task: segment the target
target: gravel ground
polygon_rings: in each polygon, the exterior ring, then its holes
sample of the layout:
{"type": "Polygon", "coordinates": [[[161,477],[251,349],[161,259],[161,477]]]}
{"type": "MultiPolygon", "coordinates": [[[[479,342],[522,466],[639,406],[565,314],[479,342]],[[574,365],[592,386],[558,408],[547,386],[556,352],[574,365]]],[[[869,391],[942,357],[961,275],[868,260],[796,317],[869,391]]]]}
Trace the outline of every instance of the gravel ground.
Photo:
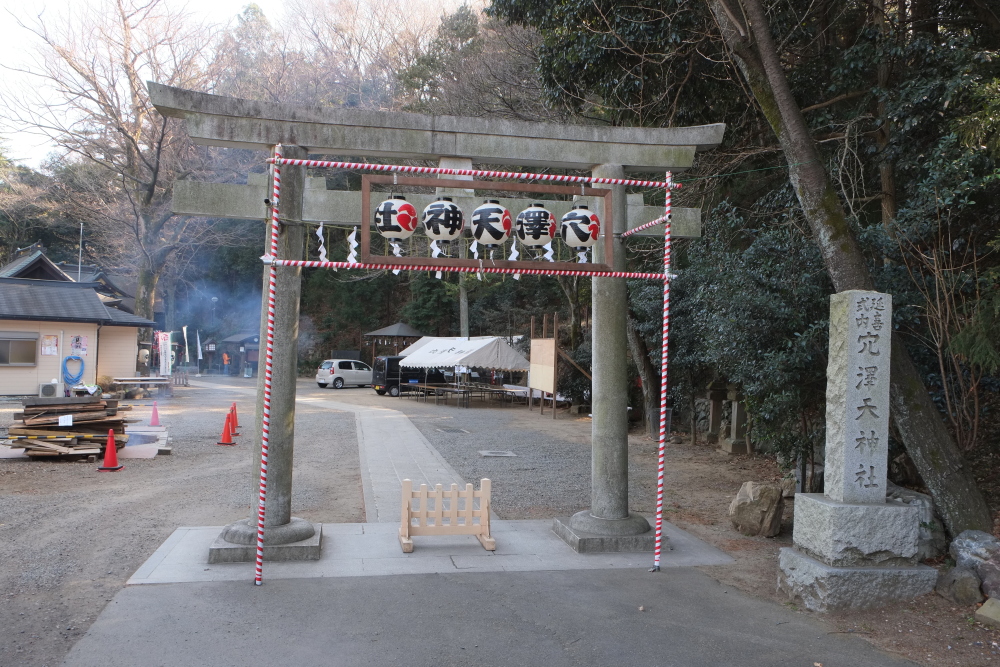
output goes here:
{"type": "MultiPolygon", "coordinates": [[[[98,473],[94,464],[30,460],[0,460],[0,606],[0,667],[58,665],[74,642],[83,635],[106,603],[121,589],[127,579],[179,525],[223,525],[251,515],[252,453],[247,435],[240,437],[238,447],[216,447],[226,410],[236,400],[246,435],[252,430],[253,401],[244,395],[217,390],[177,388],[174,398],[159,401],[159,413],[173,440],[173,455],[146,460],[127,459],[120,473],[98,473]]],[[[320,522],[363,522],[363,506],[353,414],[306,408],[297,413],[296,471],[293,513],[307,519],[320,522]]],[[[20,402],[0,402],[0,428],[7,428],[20,402]]],[[[148,423],[152,403],[138,400],[130,416],[148,423]]]]}
{"type": "MultiPolygon", "coordinates": [[[[376,404],[402,411],[467,482],[476,482],[485,476],[493,481],[492,508],[500,519],[534,519],[567,516],[589,506],[591,481],[591,419],[561,412],[558,419],[553,421],[549,410],[540,416],[537,407],[530,413],[525,405],[503,406],[498,401],[486,405],[474,399],[470,408],[440,405],[415,399],[382,397],[375,396],[376,404]],[[489,450],[512,451],[516,457],[482,457],[479,452],[489,450]]],[[[637,455],[655,451],[652,443],[634,439],[630,443],[630,496],[633,511],[651,513],[655,505],[655,485],[645,483],[637,455]]],[[[341,401],[371,404],[370,390],[328,390],[316,390],[318,395],[341,401]]]]}
{"type": "MultiPolygon", "coordinates": [[[[222,389],[186,388],[160,403],[160,414],[173,439],[174,455],[147,460],[125,459],[126,470],[116,474],[98,474],[93,464],[0,459],[0,646],[0,667],[57,665],[127,579],[179,525],[223,525],[249,515],[254,495],[251,446],[252,397],[222,389]],[[224,413],[235,399],[245,424],[239,447],[216,447],[224,413]]],[[[299,381],[298,395],[402,410],[467,482],[488,476],[494,483],[494,509],[502,519],[563,517],[590,505],[590,420],[562,413],[556,421],[520,406],[463,408],[378,396],[369,389],[320,390],[311,380],[299,381]],[[511,450],[516,458],[482,458],[478,450],[511,450]]],[[[776,594],[777,550],[790,544],[792,503],[787,503],[782,535],[773,539],[743,537],[731,528],[725,510],[743,481],[775,481],[780,474],[773,460],[762,456],[731,457],[710,446],[684,444],[667,447],[665,519],[734,556],[736,564],[702,569],[717,579],[753,595],[788,603],[776,594]]],[[[956,608],[933,594],[897,609],[829,617],[844,632],[857,633],[882,648],[928,665],[991,665],[1000,660],[1000,632],[984,628],[970,619],[973,609],[956,608]]],[[[297,412],[293,514],[317,522],[362,522],[364,517],[355,428],[352,414],[301,404],[297,412]]],[[[630,496],[633,511],[652,513],[655,496],[656,444],[639,434],[629,440],[630,496]]],[[[0,401],[0,430],[8,426],[19,403],[0,401]]],[[[141,401],[131,415],[148,422],[151,404],[141,401]]],[[[255,381],[231,378],[224,382],[252,387],[255,381]]]]}

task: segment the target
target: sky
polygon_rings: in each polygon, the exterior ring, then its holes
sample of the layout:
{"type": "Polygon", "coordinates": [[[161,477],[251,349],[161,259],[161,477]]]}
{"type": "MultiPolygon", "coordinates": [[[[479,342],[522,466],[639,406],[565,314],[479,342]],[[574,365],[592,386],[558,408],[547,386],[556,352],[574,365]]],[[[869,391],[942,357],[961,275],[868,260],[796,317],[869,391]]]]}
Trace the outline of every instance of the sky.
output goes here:
{"type": "MultiPolygon", "coordinates": [[[[24,62],[26,53],[30,52],[37,38],[16,24],[16,17],[30,19],[42,12],[58,15],[67,11],[68,7],[99,2],[99,0],[0,0],[0,17],[5,27],[4,39],[0,41],[0,87],[20,86],[30,78],[1,68],[15,66],[24,62]]],[[[285,14],[285,0],[165,0],[170,6],[184,8],[196,18],[212,23],[223,24],[235,21],[246,5],[255,2],[273,24],[280,24],[285,14]]],[[[6,156],[35,169],[54,148],[39,137],[23,132],[11,132],[0,130],[0,137],[6,156]]],[[[423,0],[416,3],[433,8],[439,4],[442,11],[450,11],[460,4],[460,0],[423,0]]]]}
{"type": "MultiPolygon", "coordinates": [[[[15,66],[24,60],[24,54],[31,49],[35,39],[33,35],[18,26],[13,17],[31,18],[42,12],[57,15],[64,12],[72,4],[88,3],[92,0],[37,0],[26,2],[22,0],[0,0],[0,18],[5,26],[4,40],[0,40],[0,65],[15,66]]],[[[194,16],[212,23],[224,24],[235,20],[236,16],[252,1],[262,8],[268,18],[277,24],[284,15],[284,0],[211,0],[199,2],[168,1],[172,5],[186,8],[194,16]]],[[[35,169],[53,148],[39,137],[22,132],[16,133],[0,132],[7,156],[35,169]]],[[[21,75],[0,68],[0,81],[4,87],[19,84],[23,79],[21,75]]]]}

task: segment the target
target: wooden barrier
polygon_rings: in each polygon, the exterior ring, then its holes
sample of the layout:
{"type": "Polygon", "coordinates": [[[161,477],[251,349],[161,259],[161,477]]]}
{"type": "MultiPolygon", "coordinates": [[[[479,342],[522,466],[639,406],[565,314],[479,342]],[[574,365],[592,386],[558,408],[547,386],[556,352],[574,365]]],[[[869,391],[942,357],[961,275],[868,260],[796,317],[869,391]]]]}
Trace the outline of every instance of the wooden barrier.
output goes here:
{"type": "Polygon", "coordinates": [[[496,547],[495,541],[490,534],[490,504],[491,480],[483,478],[478,492],[470,482],[461,492],[456,484],[452,484],[450,490],[444,490],[441,484],[437,484],[432,492],[425,484],[421,484],[419,489],[414,492],[412,480],[404,479],[402,483],[402,506],[399,539],[404,554],[412,552],[414,547],[412,537],[419,535],[475,535],[486,550],[494,551],[496,547]],[[475,499],[480,500],[477,510],[475,499]]]}

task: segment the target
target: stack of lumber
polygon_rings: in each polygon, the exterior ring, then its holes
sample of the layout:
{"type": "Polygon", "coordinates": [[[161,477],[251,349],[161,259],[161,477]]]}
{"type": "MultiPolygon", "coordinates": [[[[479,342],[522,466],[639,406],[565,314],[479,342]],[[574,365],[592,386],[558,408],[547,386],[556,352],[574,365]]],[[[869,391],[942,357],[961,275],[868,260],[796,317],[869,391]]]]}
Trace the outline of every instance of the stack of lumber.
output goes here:
{"type": "Polygon", "coordinates": [[[132,408],[118,405],[118,400],[101,399],[97,397],[77,398],[27,398],[22,401],[24,411],[14,414],[15,424],[9,428],[7,438],[0,437],[8,447],[23,448],[29,457],[91,456],[103,454],[107,442],[108,430],[114,430],[116,449],[124,448],[129,436],[125,434],[125,425],[130,422],[118,413],[132,408]],[[71,417],[71,425],[65,425],[67,416],[71,417]],[[64,425],[59,425],[62,416],[64,425]]]}

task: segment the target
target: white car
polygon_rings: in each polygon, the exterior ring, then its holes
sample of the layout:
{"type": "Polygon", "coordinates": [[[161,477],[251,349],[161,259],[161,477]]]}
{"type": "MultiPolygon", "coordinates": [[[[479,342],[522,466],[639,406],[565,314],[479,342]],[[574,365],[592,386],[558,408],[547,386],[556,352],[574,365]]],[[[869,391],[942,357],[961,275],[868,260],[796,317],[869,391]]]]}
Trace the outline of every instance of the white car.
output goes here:
{"type": "Polygon", "coordinates": [[[372,368],[362,362],[354,360],[344,360],[334,359],[323,361],[317,371],[315,379],[320,389],[332,384],[335,389],[340,389],[347,385],[354,385],[361,387],[372,385],[372,368]]]}

